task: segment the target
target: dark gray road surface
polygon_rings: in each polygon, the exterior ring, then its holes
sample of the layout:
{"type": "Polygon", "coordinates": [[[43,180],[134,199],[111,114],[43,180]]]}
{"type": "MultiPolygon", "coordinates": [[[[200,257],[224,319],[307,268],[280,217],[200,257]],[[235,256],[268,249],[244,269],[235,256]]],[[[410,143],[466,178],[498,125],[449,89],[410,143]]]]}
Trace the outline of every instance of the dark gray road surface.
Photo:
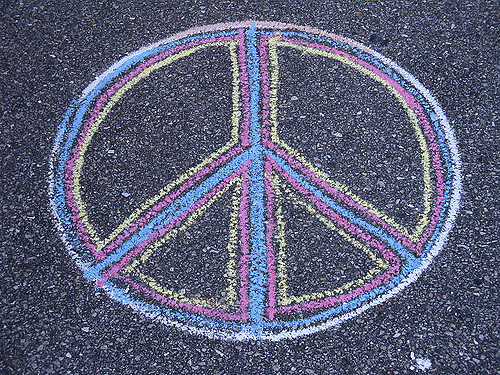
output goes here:
{"type": "MultiPolygon", "coordinates": [[[[0,374],[439,374],[498,374],[500,370],[498,268],[498,171],[498,81],[500,70],[498,49],[499,11],[497,1],[301,1],[297,0],[251,1],[167,1],[163,2],[79,1],[2,1],[0,31],[1,44],[0,263],[1,287],[0,374]],[[458,139],[463,163],[464,191],[461,210],[446,247],[419,280],[392,299],[335,328],[305,337],[277,342],[226,342],[178,332],[137,314],[110,299],[85,280],[68,255],[54,227],[48,203],[47,182],[50,154],[58,125],[68,103],[113,62],[140,47],[192,27],[248,19],[285,22],[313,27],[354,39],[394,60],[419,79],[435,96],[447,114],[458,139]]],[[[94,211],[103,233],[112,229],[120,212],[108,212],[107,184],[102,184],[101,170],[119,177],[112,187],[140,200],[150,195],[157,183],[133,185],[137,191],[129,191],[123,181],[140,178],[141,167],[150,174],[142,179],[149,182],[162,173],[162,163],[145,167],[133,163],[137,155],[126,155],[132,162],[129,169],[115,171],[109,159],[94,157],[101,169],[88,171],[96,189],[86,193],[95,203],[94,211]]],[[[95,142],[98,147],[127,147],[164,159],[171,156],[153,135],[137,143],[129,130],[117,128],[95,142]]],[[[201,146],[210,148],[220,135],[198,139],[201,146]]],[[[286,82],[301,99],[302,82],[286,82]]],[[[206,82],[193,80],[185,86],[203,89],[206,82]]],[[[141,108],[122,108],[130,120],[141,108]]],[[[314,112],[313,103],[294,109],[314,112]]],[[[373,199],[381,198],[377,190],[384,181],[374,185],[373,199]]],[[[200,121],[212,121],[203,114],[199,114],[200,121]]],[[[290,106],[291,116],[299,117],[290,106]]],[[[350,168],[358,168],[355,159],[350,168]]],[[[214,97],[220,92],[212,87],[214,97]]]]}

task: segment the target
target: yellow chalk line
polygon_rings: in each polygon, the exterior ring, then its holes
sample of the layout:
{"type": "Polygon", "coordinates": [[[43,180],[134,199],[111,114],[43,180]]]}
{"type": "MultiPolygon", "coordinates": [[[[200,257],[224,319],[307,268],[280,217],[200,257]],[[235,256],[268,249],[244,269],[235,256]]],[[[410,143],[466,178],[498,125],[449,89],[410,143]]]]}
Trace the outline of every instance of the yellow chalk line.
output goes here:
{"type": "MultiPolygon", "coordinates": [[[[238,236],[237,230],[238,224],[239,200],[241,192],[241,178],[235,178],[226,186],[218,192],[206,203],[196,211],[189,216],[181,226],[173,228],[167,234],[150,245],[140,258],[134,260],[130,265],[123,269],[122,273],[127,274],[132,274],[138,277],[150,287],[164,296],[183,303],[209,308],[226,308],[235,304],[237,292],[236,291],[237,286],[236,255],[235,247],[237,246],[238,236]],[[194,298],[189,298],[182,294],[164,288],[152,277],[141,272],[138,268],[141,264],[145,264],[148,260],[163,244],[183,231],[194,223],[214,202],[222,197],[236,182],[238,187],[233,195],[232,211],[230,221],[230,229],[229,242],[227,248],[229,255],[229,261],[227,265],[228,284],[226,290],[229,296],[228,301],[233,302],[223,306],[218,300],[211,304],[205,300],[194,298]],[[238,196],[238,205],[233,204],[238,196]],[[233,213],[236,209],[236,214],[233,213]]],[[[182,249],[173,249],[176,251],[182,251],[182,249]]]]}
{"type": "Polygon", "coordinates": [[[175,187],[181,184],[236,145],[238,141],[238,130],[240,114],[239,108],[240,88],[239,68],[237,56],[237,50],[238,42],[213,42],[181,51],[158,62],[144,70],[118,90],[110,99],[93,124],[82,146],[75,164],[74,181],[74,197],[80,212],[80,217],[93,242],[97,245],[97,251],[101,250],[112,241],[129,226],[141,216],[143,212],[152,206],[164,197],[175,187]],[[145,202],[138,208],[104,240],[101,240],[96,231],[89,221],[85,203],[82,199],[80,183],[85,154],[93,137],[101,124],[115,105],[128,90],[150,75],[154,71],[205,48],[218,46],[228,46],[230,51],[232,74],[232,120],[231,139],[227,144],[204,159],[198,165],[191,168],[165,187],[161,189],[159,193],[145,202]]]}
{"type": "Polygon", "coordinates": [[[332,186],[358,203],[363,206],[371,213],[377,216],[396,229],[402,234],[414,242],[418,242],[419,238],[429,223],[429,213],[431,209],[432,201],[432,185],[430,175],[430,159],[424,134],[418,124],[418,120],[417,116],[404,99],[390,84],[374,73],[346,58],[332,53],[294,44],[287,42],[280,42],[275,39],[270,39],[269,44],[269,52],[271,69],[270,98],[270,115],[272,127],[271,132],[271,137],[273,142],[282,146],[295,158],[308,168],[332,186]],[[278,127],[277,114],[279,69],[277,49],[278,45],[280,47],[292,47],[304,53],[308,53],[334,59],[339,61],[359,71],[385,86],[397,99],[406,111],[416,135],[421,151],[421,161],[423,169],[423,180],[424,184],[423,195],[424,210],[419,216],[419,220],[415,228],[410,233],[408,229],[397,223],[391,218],[378,210],[372,205],[358,196],[348,189],[348,187],[338,182],[330,180],[326,174],[310,163],[297,151],[278,138],[278,127]]]}
{"type": "Polygon", "coordinates": [[[277,176],[272,176],[272,183],[275,194],[278,208],[275,212],[277,221],[278,233],[278,242],[279,250],[277,259],[278,267],[278,290],[277,297],[279,305],[287,305],[335,296],[362,285],[389,267],[389,263],[384,259],[377,257],[366,245],[362,244],[321,214],[309,204],[301,200],[297,196],[290,188],[280,181],[277,176]],[[296,296],[289,296],[288,291],[288,275],[286,263],[286,253],[285,230],[286,226],[282,211],[283,198],[281,189],[283,189],[288,197],[292,199],[294,203],[304,207],[311,214],[331,230],[337,232],[351,244],[365,253],[377,265],[360,278],[349,282],[339,287],[329,291],[318,292],[296,296]]]}
{"type": "Polygon", "coordinates": [[[238,284],[237,261],[237,250],[240,237],[239,224],[239,213],[241,201],[241,193],[242,189],[241,184],[237,184],[233,194],[232,201],[230,221],[229,242],[228,240],[227,251],[229,256],[229,260],[227,265],[226,272],[227,277],[226,296],[227,306],[235,306],[238,299],[237,294],[238,296],[237,288],[238,284]]]}

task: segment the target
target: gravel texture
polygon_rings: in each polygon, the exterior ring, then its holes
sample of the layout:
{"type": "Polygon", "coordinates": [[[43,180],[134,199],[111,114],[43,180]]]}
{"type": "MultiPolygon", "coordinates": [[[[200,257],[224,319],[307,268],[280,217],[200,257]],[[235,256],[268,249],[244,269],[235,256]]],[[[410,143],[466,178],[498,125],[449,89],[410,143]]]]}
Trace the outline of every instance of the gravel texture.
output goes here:
{"type": "MultiPolygon", "coordinates": [[[[131,2],[107,1],[1,1],[1,108],[0,263],[1,289],[0,374],[484,374],[500,373],[498,269],[498,195],[499,175],[498,152],[499,11],[497,1],[306,1],[290,0],[205,2],[201,1],[131,2]],[[85,280],[66,252],[53,223],[47,191],[49,159],[57,128],[66,107],[94,78],[127,53],[176,33],[196,26],[248,19],[275,21],[309,26],[349,37],[382,53],[413,74],[437,98],[454,129],[460,147],[464,180],[461,210],[447,245],[419,279],[395,297],[334,329],[299,338],[277,342],[225,342],[188,334],[161,325],[118,304],[85,280]]],[[[194,146],[176,145],[181,136],[192,140],[200,133],[188,123],[203,129],[214,121],[227,121],[225,75],[216,67],[226,57],[209,54],[178,71],[182,95],[169,97],[171,81],[156,77],[139,90],[146,99],[143,106],[129,96],[109,119],[109,131],[97,137],[88,152],[89,166],[82,182],[84,198],[95,203],[88,207],[98,230],[107,234],[165,180],[197,162],[194,146]],[[174,112],[172,131],[159,137],[162,115],[174,112]],[[132,127],[146,117],[150,116],[139,139],[132,127]],[[147,102],[165,101],[157,111],[147,111],[147,102]],[[186,104],[183,96],[200,99],[200,105],[186,104]],[[194,65],[201,78],[188,75],[194,65]],[[162,167],[167,160],[173,168],[167,171],[162,167]],[[200,90],[209,90],[210,95],[200,95],[200,90]]],[[[308,70],[300,66],[300,56],[289,56],[287,70],[298,72],[284,82],[283,137],[318,163],[325,163],[321,147],[311,151],[311,139],[321,138],[325,149],[339,146],[343,154],[325,167],[342,181],[354,184],[371,201],[393,210],[402,221],[411,223],[419,191],[406,182],[415,174],[409,137],[396,127],[386,129],[396,140],[362,137],[370,122],[356,122],[357,131],[348,136],[351,120],[361,111],[374,121],[394,123],[402,114],[384,111],[386,98],[361,86],[335,93],[350,103],[361,97],[345,116],[343,128],[327,130],[337,135],[330,139],[299,123],[309,119],[321,124],[321,113],[342,111],[332,103],[311,99],[303,92],[316,89],[307,77],[314,72],[326,76],[336,75],[334,66],[324,72],[320,62],[311,61],[308,70]],[[375,149],[386,159],[396,160],[404,178],[391,181],[392,171],[375,158],[358,161],[375,149]],[[391,141],[396,151],[376,147],[391,141]],[[375,176],[364,174],[364,169],[379,171],[375,176]],[[382,195],[392,189],[393,202],[382,195]],[[356,176],[346,174],[346,170],[357,170],[356,176]]],[[[194,264],[182,280],[170,279],[164,283],[196,288],[196,275],[207,275],[195,293],[217,294],[220,276],[212,263],[200,261],[196,243],[185,242],[193,252],[160,267],[176,268],[184,261],[194,264]]],[[[225,142],[229,131],[221,127],[195,141],[205,155],[225,142]]],[[[311,263],[298,260],[294,289],[309,289],[311,263]]],[[[346,275],[319,259],[314,264],[333,277],[320,282],[333,284],[346,275]]],[[[190,229],[211,240],[216,250],[218,236],[228,235],[214,226],[208,231],[201,226],[190,229]]],[[[297,227],[288,240],[295,244],[307,243],[297,227]]],[[[352,273],[363,264],[355,260],[340,267],[352,273]]],[[[224,255],[214,250],[212,259],[219,263],[224,255]]],[[[317,248],[308,257],[319,257],[317,248]]],[[[217,212],[226,210],[222,201],[217,212]]]]}

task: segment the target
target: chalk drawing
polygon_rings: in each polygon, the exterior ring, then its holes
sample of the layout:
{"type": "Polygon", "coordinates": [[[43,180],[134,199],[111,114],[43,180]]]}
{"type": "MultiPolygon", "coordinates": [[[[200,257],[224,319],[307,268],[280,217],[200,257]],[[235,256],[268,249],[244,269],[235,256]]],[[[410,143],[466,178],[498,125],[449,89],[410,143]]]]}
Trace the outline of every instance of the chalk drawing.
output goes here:
{"type": "Polygon", "coordinates": [[[224,340],[282,340],[318,332],[337,325],[390,298],[418,277],[443,247],[457,215],[461,190],[460,160],[456,141],[449,123],[435,99],[412,75],[384,56],[352,40],[315,29],[286,24],[248,21],[192,29],[138,50],[117,62],[93,82],[70,104],[59,127],[52,154],[49,183],[52,210],[65,245],[85,277],[118,301],[158,321],[182,330],[224,340]],[[176,64],[182,59],[214,47],[228,49],[232,79],[231,137],[228,143],[182,174],[141,205],[106,237],[102,238],[93,226],[81,188],[86,153],[93,138],[115,105],[140,82],[156,71],[176,64]],[[407,228],[390,215],[356,194],[279,138],[279,91],[281,75],[279,48],[288,48],[309,56],[321,56],[362,74],[369,81],[380,86],[401,105],[417,141],[420,158],[423,208],[414,227],[407,228]],[[226,270],[224,301],[213,301],[168,288],[144,270],[160,247],[186,230],[217,202],[229,195],[231,211],[226,250],[228,262],[220,266],[226,270]],[[306,213],[328,232],[339,236],[366,258],[372,267],[359,276],[329,290],[312,290],[305,294],[294,295],[290,290],[289,244],[285,233],[293,218],[285,215],[283,207],[287,201],[306,213]]]}

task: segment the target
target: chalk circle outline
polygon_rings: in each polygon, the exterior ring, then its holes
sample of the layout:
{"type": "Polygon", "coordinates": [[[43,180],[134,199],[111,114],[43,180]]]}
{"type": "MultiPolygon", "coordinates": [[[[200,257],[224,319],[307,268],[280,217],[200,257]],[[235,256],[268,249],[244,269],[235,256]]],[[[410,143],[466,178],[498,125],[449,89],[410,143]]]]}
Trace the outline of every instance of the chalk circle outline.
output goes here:
{"type": "MultiPolygon", "coordinates": [[[[352,40],[312,28],[273,22],[246,21],[233,23],[226,23],[191,29],[140,49],[124,57],[93,81],[68,108],[58,130],[51,156],[48,192],[55,221],[68,252],[75,260],[87,279],[96,281],[112,298],[131,307],[137,311],[170,326],[186,331],[224,340],[268,340],[275,341],[297,337],[321,331],[339,324],[392,297],[418,278],[444,246],[458,213],[461,191],[461,173],[458,146],[452,129],[442,109],[428,90],[414,77],[391,60],[372,50],[352,40]],[[243,35],[243,45],[245,61],[238,67],[240,75],[247,68],[249,113],[245,115],[248,121],[247,146],[254,147],[245,160],[241,158],[238,171],[231,171],[238,179],[243,180],[252,163],[257,165],[255,154],[264,159],[260,135],[264,121],[258,111],[267,112],[269,127],[273,120],[272,97],[262,96],[261,90],[266,84],[269,92],[273,90],[273,79],[265,76],[270,70],[261,70],[267,60],[258,60],[270,51],[259,52],[257,43],[266,35],[268,44],[281,38],[296,39],[313,50],[338,48],[337,56],[356,56],[352,59],[358,64],[374,71],[394,86],[398,85],[424,109],[438,148],[438,155],[433,157],[443,161],[443,171],[432,170],[444,174],[441,208],[435,212],[436,224],[420,254],[408,255],[405,267],[385,284],[362,295],[363,299],[353,305],[346,303],[323,311],[306,319],[279,322],[272,326],[257,319],[264,313],[264,307],[254,303],[252,298],[249,305],[251,324],[244,324],[206,319],[195,314],[176,312],[134,298],[123,289],[118,287],[109,279],[103,279],[99,265],[105,263],[106,258],[96,265],[96,258],[83,244],[87,239],[79,233],[74,221],[79,212],[77,207],[70,207],[66,187],[74,188],[76,182],[65,175],[66,166],[77,161],[77,153],[71,154],[77,147],[88,147],[75,141],[84,129],[84,117],[88,115],[89,105],[106,96],[105,91],[118,80],[120,74],[140,65],[153,56],[172,51],[178,46],[204,38],[235,40],[235,35],[243,35]]],[[[401,251],[411,253],[393,236],[377,227],[373,232],[377,238],[388,243],[392,250],[401,247],[401,251]]],[[[274,155],[268,156],[268,163],[275,162],[274,173],[288,163],[280,164],[279,147],[274,155]]],[[[297,170],[283,173],[292,183],[301,177],[297,170]]],[[[258,247],[251,244],[248,256],[251,261],[257,259],[254,253],[258,247]]],[[[266,298],[256,289],[246,291],[257,298],[266,298]]],[[[218,158],[233,145],[229,145],[210,162],[216,165],[218,158]]],[[[238,155],[237,151],[220,162],[221,166],[238,155]]],[[[275,177],[266,176],[263,164],[261,168],[262,179],[275,177]]],[[[243,119],[232,119],[240,125],[243,119]]],[[[364,228],[372,228],[362,221],[364,228]]],[[[264,279],[262,286],[271,281],[264,279]]],[[[251,262],[249,267],[258,267],[251,262]]],[[[249,220],[255,220],[249,213],[249,220]]],[[[237,80],[244,76],[232,77],[237,80]]],[[[263,205],[265,198],[260,198],[263,205]]]]}

